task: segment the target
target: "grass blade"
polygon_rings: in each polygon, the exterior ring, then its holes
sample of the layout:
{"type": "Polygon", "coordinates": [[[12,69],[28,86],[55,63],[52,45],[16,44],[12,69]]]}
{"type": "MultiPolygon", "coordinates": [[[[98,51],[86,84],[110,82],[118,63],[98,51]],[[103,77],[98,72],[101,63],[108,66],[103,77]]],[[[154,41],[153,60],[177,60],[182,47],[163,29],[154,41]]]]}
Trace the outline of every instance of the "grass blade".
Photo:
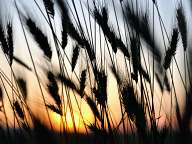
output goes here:
{"type": "Polygon", "coordinates": [[[13,55],[13,60],[19,64],[24,67],[30,71],[32,71],[32,69],[20,59],[18,57],[14,56],[13,55]]]}

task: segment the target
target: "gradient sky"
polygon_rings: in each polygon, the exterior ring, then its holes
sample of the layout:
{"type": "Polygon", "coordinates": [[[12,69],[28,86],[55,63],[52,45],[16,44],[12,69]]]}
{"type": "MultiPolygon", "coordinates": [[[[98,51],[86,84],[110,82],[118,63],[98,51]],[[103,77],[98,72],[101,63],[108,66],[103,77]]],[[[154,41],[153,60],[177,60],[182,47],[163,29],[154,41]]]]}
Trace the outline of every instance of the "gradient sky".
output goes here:
{"type": "MultiPolygon", "coordinates": [[[[17,14],[14,9],[13,0],[0,0],[0,5],[2,9],[1,15],[5,16],[6,19],[14,19],[14,24],[15,31],[16,36],[14,37],[15,43],[15,55],[22,59],[32,67],[29,57],[23,35],[19,20],[18,19],[17,14]]],[[[34,74],[30,73],[25,70],[21,69],[21,67],[17,65],[14,65],[14,69],[19,76],[23,76],[29,80],[30,80],[29,88],[29,92],[31,96],[29,100],[30,105],[34,106],[35,111],[38,111],[37,105],[43,105],[43,104],[39,97],[40,93],[37,85],[38,85],[34,74]]],[[[163,19],[165,23],[168,33],[171,33],[171,29],[175,24],[175,10],[178,0],[157,0],[160,12],[163,19]]],[[[42,30],[47,34],[51,34],[51,32],[42,16],[39,12],[33,1],[34,0],[15,0],[18,2],[23,3],[18,5],[21,11],[24,15],[26,9],[32,17],[36,18],[38,22],[41,21],[39,25],[42,30]]],[[[115,119],[119,122],[120,116],[120,110],[118,102],[117,94],[116,85],[113,75],[109,73],[109,86],[108,90],[109,94],[109,106],[115,119]],[[119,113],[115,112],[118,110],[119,113]]],[[[33,55],[35,55],[35,63],[38,65],[46,65],[46,62],[42,62],[42,52],[40,52],[33,40],[32,41],[28,33],[27,35],[29,42],[29,44],[32,50],[33,55]]],[[[110,22],[115,25],[117,24],[112,22],[115,19],[113,9],[112,0],[106,0],[109,10],[110,14],[110,22]]],[[[90,122],[93,120],[90,114],[91,112],[83,101],[82,106],[83,112],[88,122],[90,122]]],[[[179,90],[177,95],[182,95],[183,93],[180,79],[179,78],[175,81],[179,90]]],[[[186,8],[187,16],[190,20],[191,16],[189,10],[189,4],[187,0],[183,0],[184,6],[186,8]]],[[[3,71],[10,75],[10,69],[5,67],[6,62],[3,59],[0,63],[0,67],[4,67],[3,71]]],[[[56,32],[58,32],[60,28],[60,23],[59,16],[57,13],[55,17],[56,23],[56,32]]],[[[156,19],[157,27],[156,31],[157,35],[161,35],[160,30],[158,19],[156,19]]],[[[72,46],[72,42],[67,46],[69,47],[67,51],[69,58],[71,54],[70,47],[72,46]]],[[[183,52],[181,48],[177,48],[179,52],[175,56],[180,57],[179,53],[183,52]]],[[[80,9],[79,0],[75,0],[77,8],[80,9]]],[[[53,59],[53,64],[59,66],[56,58],[53,59]]],[[[119,17],[120,26],[123,26],[122,20],[120,16],[119,17]]],[[[53,114],[54,120],[57,124],[57,116],[53,114]]],[[[54,45],[52,39],[48,39],[53,47],[54,45]]],[[[117,11],[119,7],[120,9],[120,4],[116,2],[117,11]]],[[[79,11],[79,15],[82,19],[82,14],[80,10],[79,11]]],[[[175,77],[179,76],[177,71],[176,71],[175,77]]],[[[145,3],[145,0],[140,0],[141,3],[145,3]]],[[[182,66],[182,61],[179,61],[179,65],[182,66]]],[[[77,112],[76,116],[79,121],[78,115],[79,113],[77,112]]],[[[69,62],[67,63],[69,70],[70,68],[69,62]]],[[[182,99],[180,96],[179,98],[182,104],[182,99]]],[[[170,101],[168,99],[165,105],[170,101]]],[[[54,57],[56,57],[56,53],[54,53],[54,57]]],[[[119,16],[122,13],[118,13],[119,16]]],[[[161,42],[162,40],[157,39],[161,42]]],[[[81,1],[86,2],[86,0],[81,1]]],[[[58,33],[59,37],[61,35],[58,33]]],[[[99,51],[97,55],[99,56],[99,51]]],[[[1,53],[0,55],[2,57],[3,57],[1,53]]],[[[42,77],[43,81],[45,79],[42,77]]],[[[38,2],[41,0],[37,0],[38,2]]],[[[150,3],[150,7],[152,6],[150,3]]],[[[158,101],[157,106],[158,108],[158,101]]],[[[73,100],[74,102],[74,97],[73,100]]],[[[171,98],[166,98],[169,99],[171,98]]],[[[70,4],[70,0],[69,1],[70,4]]]]}

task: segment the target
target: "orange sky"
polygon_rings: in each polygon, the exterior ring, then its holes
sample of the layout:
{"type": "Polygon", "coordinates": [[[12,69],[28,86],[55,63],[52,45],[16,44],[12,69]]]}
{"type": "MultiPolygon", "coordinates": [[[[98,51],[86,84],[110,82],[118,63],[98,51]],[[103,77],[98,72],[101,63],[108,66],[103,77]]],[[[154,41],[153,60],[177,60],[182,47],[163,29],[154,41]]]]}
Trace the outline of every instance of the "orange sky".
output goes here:
{"type": "MultiPolygon", "coordinates": [[[[13,67],[15,70],[15,72],[21,76],[25,76],[27,80],[28,84],[29,95],[28,104],[33,108],[35,113],[43,115],[39,117],[45,118],[44,120],[47,124],[46,114],[44,109],[42,110],[44,104],[43,103],[35,75],[19,66],[14,64],[13,67]]],[[[117,123],[120,121],[121,117],[117,88],[116,86],[116,82],[112,74],[109,71],[108,76],[108,102],[112,115],[114,119],[117,123]]],[[[27,62],[27,64],[31,65],[31,60],[30,62],[28,53],[26,49],[26,44],[23,40],[23,34],[19,26],[17,30],[19,36],[16,40],[16,45],[17,51],[16,49],[15,55],[19,56],[22,59],[27,62]]],[[[81,105],[82,114],[86,124],[92,123],[94,119],[91,111],[84,100],[82,100],[77,96],[78,101],[81,105]]],[[[79,132],[84,132],[84,125],[75,101],[73,93],[71,93],[71,98],[73,105],[75,122],[79,132]]],[[[183,103],[183,88],[177,69],[174,72],[175,81],[178,98],[181,107],[182,109],[183,103]]],[[[33,55],[35,55],[35,62],[37,66],[46,64],[46,62],[42,61],[42,58],[40,59],[42,53],[39,52],[36,44],[29,38],[29,44],[33,50],[33,55]]],[[[164,93],[163,104],[164,102],[162,115],[165,116],[165,113],[169,114],[170,108],[170,96],[168,93],[164,93]]],[[[58,115],[50,111],[51,119],[54,126],[56,130],[60,130],[61,117],[58,115]]],[[[67,121],[67,126],[69,131],[73,131],[74,127],[72,122],[70,113],[69,108],[67,108],[66,119],[64,117],[62,121],[67,121]]],[[[6,74],[10,77],[10,69],[6,66],[7,64],[4,59],[2,54],[0,54],[1,59],[0,66],[6,74]]],[[[156,90],[156,101],[155,99],[156,104],[157,112],[159,108],[159,103],[161,94],[158,88],[156,90]]],[[[160,7],[164,10],[168,5],[163,4],[169,2],[166,0],[162,0],[160,5],[165,5],[165,7],[162,6],[160,7]]],[[[58,65],[58,61],[55,57],[57,53],[54,53],[53,65],[58,65]]],[[[181,48],[178,48],[178,52],[175,57],[180,58],[181,48]]],[[[51,100],[44,89],[44,91],[47,101],[52,101],[51,100]]],[[[11,113],[9,106],[6,106],[7,110],[6,109],[7,113],[11,113]]],[[[116,57],[122,58],[122,56],[119,52],[116,57]]],[[[123,61],[119,61],[119,65],[123,65],[123,61]]],[[[67,65],[68,69],[72,69],[71,68],[68,62],[67,65]]],[[[164,116],[160,122],[160,123],[164,123],[164,116]]],[[[182,62],[178,64],[182,68],[182,62]]],[[[174,12],[170,10],[170,15],[174,12]]],[[[17,25],[19,20],[15,20],[17,25]]],[[[67,47],[71,47],[71,42],[67,47]]],[[[48,30],[45,32],[50,33],[50,31],[48,30]]],[[[168,23],[172,23],[171,19],[168,23]]],[[[8,104],[7,97],[5,98],[8,104]]],[[[13,116],[10,114],[10,119],[13,116]]],[[[7,89],[11,92],[10,88],[7,89]]],[[[40,78],[44,79],[40,75],[40,78]]],[[[174,69],[176,68],[174,64],[174,69]]],[[[168,3],[173,3],[173,1],[171,2],[168,3]]],[[[168,13],[166,10],[166,14],[168,13]]],[[[69,55],[71,54],[69,51],[69,55]]],[[[165,13],[165,11],[162,12],[165,13]]]]}

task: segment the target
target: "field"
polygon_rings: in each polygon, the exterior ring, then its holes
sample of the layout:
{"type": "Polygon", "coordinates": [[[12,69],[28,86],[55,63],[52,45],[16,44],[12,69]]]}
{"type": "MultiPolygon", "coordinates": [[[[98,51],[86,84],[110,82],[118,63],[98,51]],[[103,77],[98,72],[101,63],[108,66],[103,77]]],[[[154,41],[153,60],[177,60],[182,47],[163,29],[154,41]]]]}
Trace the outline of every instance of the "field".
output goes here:
{"type": "Polygon", "coordinates": [[[58,0],[11,0],[5,1],[0,0],[0,99],[0,143],[5,144],[57,144],[96,143],[112,144],[186,144],[191,142],[192,91],[192,66],[191,27],[192,1],[172,0],[168,1],[162,0],[58,0]]]}

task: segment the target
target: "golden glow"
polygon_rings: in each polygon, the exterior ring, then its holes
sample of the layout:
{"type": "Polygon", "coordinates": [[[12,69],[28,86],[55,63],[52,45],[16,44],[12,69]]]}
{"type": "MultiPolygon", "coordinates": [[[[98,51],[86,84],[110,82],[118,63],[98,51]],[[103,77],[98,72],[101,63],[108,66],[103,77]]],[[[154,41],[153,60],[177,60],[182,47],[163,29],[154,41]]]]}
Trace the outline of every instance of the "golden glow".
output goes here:
{"type": "Polygon", "coordinates": [[[80,114],[75,112],[73,112],[73,119],[71,114],[70,111],[67,111],[65,115],[67,116],[63,116],[61,117],[60,115],[53,112],[51,112],[51,118],[53,126],[56,131],[61,131],[74,132],[76,128],[76,132],[80,133],[84,133],[86,132],[85,129],[85,125],[89,124],[93,121],[93,117],[91,112],[86,110],[86,112],[82,114],[83,116],[83,120],[80,114]],[[75,128],[74,126],[75,123],[75,128]],[[73,120],[74,118],[74,122],[73,120]]]}
{"type": "Polygon", "coordinates": [[[61,119],[62,117],[59,115],[53,112],[51,113],[51,117],[55,130],[60,131],[61,119]]]}

